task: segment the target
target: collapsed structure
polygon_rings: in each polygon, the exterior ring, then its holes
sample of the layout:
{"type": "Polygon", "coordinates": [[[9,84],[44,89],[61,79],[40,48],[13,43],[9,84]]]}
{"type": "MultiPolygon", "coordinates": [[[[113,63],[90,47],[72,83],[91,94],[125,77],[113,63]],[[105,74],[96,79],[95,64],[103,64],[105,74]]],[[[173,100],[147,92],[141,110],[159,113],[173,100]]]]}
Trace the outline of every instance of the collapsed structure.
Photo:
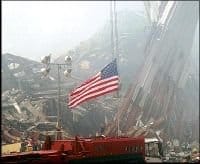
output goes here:
{"type": "Polygon", "coordinates": [[[133,136],[138,136],[142,135],[147,136],[156,136],[160,135],[165,141],[172,139],[177,139],[183,142],[187,141],[190,142],[194,140],[198,141],[199,137],[199,123],[198,82],[198,57],[199,51],[197,41],[199,25],[198,18],[198,2],[166,1],[162,1],[158,2],[145,2],[145,4],[149,18],[151,22],[151,31],[145,47],[146,60],[141,66],[126,94],[122,99],[122,103],[119,106],[114,121],[107,126],[105,132],[106,135],[116,135],[118,130],[124,135],[133,136]],[[119,124],[119,129],[117,128],[117,124],[119,124]]]}
{"type": "MultiPolygon", "coordinates": [[[[185,142],[198,141],[199,137],[199,115],[198,110],[199,106],[198,99],[198,84],[199,78],[198,63],[198,56],[199,52],[197,40],[198,40],[198,30],[199,26],[198,17],[198,7],[197,2],[145,2],[148,15],[151,22],[151,27],[144,52],[146,60],[141,66],[133,80],[125,96],[119,100],[108,97],[85,104],[72,112],[66,109],[66,96],[70,89],[73,88],[76,82],[72,81],[67,82],[63,80],[66,86],[62,85],[62,123],[65,131],[70,132],[66,136],[79,134],[86,135],[90,134],[94,135],[101,125],[101,123],[106,123],[105,134],[109,136],[116,136],[117,134],[129,136],[138,136],[142,135],[150,137],[155,136],[167,143],[168,140],[175,139],[185,142]],[[114,116],[116,105],[119,105],[113,122],[106,124],[114,116]]],[[[32,132],[36,131],[44,136],[46,131],[55,130],[55,118],[57,107],[57,86],[54,81],[48,81],[48,86],[46,85],[47,80],[41,79],[41,75],[36,72],[41,69],[41,65],[37,63],[28,63],[29,67],[24,68],[18,72],[14,69],[18,67],[12,55],[7,55],[7,59],[1,63],[9,66],[12,71],[3,69],[3,76],[8,75],[7,81],[3,83],[5,89],[18,88],[26,91],[26,93],[15,90],[6,91],[3,97],[2,123],[3,135],[3,140],[7,143],[17,142],[21,138],[27,135],[22,132],[24,131],[32,132]],[[8,59],[10,59],[10,63],[5,63],[8,59]],[[34,70],[33,65],[38,65],[34,70]],[[32,77],[30,71],[34,74],[32,77]],[[7,83],[12,81],[12,84],[7,83]]],[[[17,63],[24,65],[27,61],[23,63],[21,58],[17,63]]],[[[39,135],[36,133],[28,136],[39,135]]],[[[56,71],[52,71],[52,75],[56,71]]]]}

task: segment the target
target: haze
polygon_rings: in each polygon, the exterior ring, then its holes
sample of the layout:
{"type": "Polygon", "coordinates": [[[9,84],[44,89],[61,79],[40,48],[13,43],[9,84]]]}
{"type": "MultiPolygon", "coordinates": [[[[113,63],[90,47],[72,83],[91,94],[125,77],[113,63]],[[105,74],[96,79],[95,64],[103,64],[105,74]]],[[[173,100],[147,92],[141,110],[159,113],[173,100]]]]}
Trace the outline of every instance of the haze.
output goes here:
{"type": "MultiPolygon", "coordinates": [[[[41,56],[47,55],[52,52],[54,58],[65,53],[74,46],[87,39],[100,29],[106,21],[110,19],[110,1],[80,1],[82,2],[76,1],[46,1],[31,1],[27,2],[23,1],[2,1],[2,47],[3,53],[11,53],[15,55],[25,57],[34,60],[39,61],[41,56]]],[[[127,10],[144,11],[143,1],[117,1],[117,11],[123,10],[127,10]]]]}

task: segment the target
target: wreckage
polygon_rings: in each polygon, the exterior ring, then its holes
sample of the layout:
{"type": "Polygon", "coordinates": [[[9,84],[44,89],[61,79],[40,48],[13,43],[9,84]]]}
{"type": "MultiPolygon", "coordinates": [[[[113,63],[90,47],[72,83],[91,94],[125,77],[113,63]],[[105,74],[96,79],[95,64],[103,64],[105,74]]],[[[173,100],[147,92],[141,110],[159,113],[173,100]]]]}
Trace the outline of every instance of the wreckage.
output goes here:
{"type": "MultiPolygon", "coordinates": [[[[137,137],[142,135],[146,137],[155,137],[164,143],[165,148],[170,140],[175,145],[186,142],[198,141],[199,135],[198,90],[198,69],[193,67],[197,65],[198,51],[197,41],[199,24],[197,16],[198,8],[195,2],[170,2],[145,2],[146,9],[151,23],[149,35],[144,52],[146,60],[142,63],[125,96],[118,98],[117,103],[110,99],[104,99],[100,101],[96,100],[93,103],[85,104],[73,113],[67,111],[63,111],[63,123],[68,129],[63,130],[69,132],[66,136],[70,136],[71,131],[69,129],[74,129],[74,133],[80,132],[83,134],[84,130],[88,134],[89,132],[83,128],[80,123],[78,127],[74,127],[69,122],[76,122],[80,121],[80,116],[87,114],[89,116],[84,119],[90,118],[95,127],[94,131],[98,131],[99,125],[104,121],[104,117],[112,121],[105,121],[106,126],[104,134],[108,136],[124,135],[137,137]],[[115,115],[114,120],[111,119],[116,111],[112,110],[118,106],[118,111],[115,115]],[[94,109],[94,111],[88,112],[88,109],[94,109]],[[106,109],[102,112],[97,109],[106,109]]],[[[13,99],[9,100],[8,96],[4,95],[3,108],[8,110],[3,113],[3,136],[4,142],[10,143],[20,141],[19,137],[24,135],[21,131],[36,131],[35,136],[39,130],[42,135],[41,140],[44,140],[45,131],[51,131],[55,130],[54,117],[56,114],[54,109],[57,103],[55,85],[53,81],[49,87],[50,90],[41,92],[41,88],[45,82],[35,83],[33,88],[36,92],[29,94],[27,99],[27,94],[21,93],[15,90],[10,91],[13,99]],[[16,111],[14,117],[8,113],[10,109],[16,111]],[[11,123],[12,128],[5,127],[7,123],[11,123]],[[15,124],[19,119],[22,124],[15,124]],[[19,125],[24,126],[20,132],[19,125]],[[9,122],[13,119],[13,123],[9,122]]],[[[20,66],[10,61],[9,67],[12,71],[20,66]]],[[[19,73],[14,72],[14,76],[20,78],[24,76],[26,72],[22,71],[19,73]]],[[[66,94],[63,94],[63,107],[66,104],[65,99],[66,94]]],[[[17,82],[12,87],[20,86],[19,81],[13,80],[17,82]]],[[[71,88],[77,82],[71,81],[71,88]]],[[[37,70],[31,70],[33,73],[38,71],[40,68],[37,70]]],[[[64,89],[69,91],[69,85],[64,89]]],[[[29,80],[27,83],[34,83],[29,80]]]]}
{"type": "Polygon", "coordinates": [[[105,134],[113,136],[119,133],[130,136],[140,136],[142,135],[151,137],[159,135],[165,144],[169,140],[177,139],[182,142],[188,141],[188,139],[192,141],[199,139],[199,115],[198,111],[199,107],[198,98],[198,83],[199,77],[197,69],[199,51],[197,42],[199,25],[198,16],[197,17],[198,10],[197,3],[195,2],[190,3],[178,1],[175,2],[171,1],[167,2],[145,2],[146,9],[151,23],[151,31],[148,38],[145,49],[146,59],[139,69],[133,81],[124,97],[121,97],[122,101],[114,120],[106,127],[105,134]]]}

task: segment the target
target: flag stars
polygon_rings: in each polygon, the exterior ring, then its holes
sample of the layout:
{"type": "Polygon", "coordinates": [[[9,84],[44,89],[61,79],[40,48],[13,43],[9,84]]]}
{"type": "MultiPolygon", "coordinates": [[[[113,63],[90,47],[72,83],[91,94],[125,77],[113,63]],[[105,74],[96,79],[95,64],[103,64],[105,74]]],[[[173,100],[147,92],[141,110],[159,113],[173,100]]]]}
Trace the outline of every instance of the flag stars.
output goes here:
{"type": "Polygon", "coordinates": [[[114,76],[118,76],[117,66],[116,59],[114,60],[104,68],[101,72],[101,79],[109,78],[110,77],[114,76]]]}

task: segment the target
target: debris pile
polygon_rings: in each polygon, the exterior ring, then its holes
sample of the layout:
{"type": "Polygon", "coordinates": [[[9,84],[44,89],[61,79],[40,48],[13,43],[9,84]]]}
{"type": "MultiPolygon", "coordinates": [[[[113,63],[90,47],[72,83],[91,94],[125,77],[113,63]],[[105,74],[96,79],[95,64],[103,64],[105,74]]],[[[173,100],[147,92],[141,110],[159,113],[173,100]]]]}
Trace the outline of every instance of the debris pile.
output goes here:
{"type": "Polygon", "coordinates": [[[138,136],[143,135],[148,137],[157,136],[155,132],[160,131],[159,135],[163,140],[164,143],[173,139],[178,139],[181,143],[185,142],[199,141],[199,123],[198,82],[198,62],[197,64],[198,56],[197,40],[198,28],[198,8],[196,2],[187,3],[176,1],[178,2],[173,2],[167,1],[169,3],[161,2],[162,8],[160,15],[156,21],[152,23],[152,29],[149,35],[149,39],[147,42],[145,52],[146,56],[146,60],[141,66],[133,81],[124,97],[121,98],[122,102],[118,109],[115,119],[106,127],[105,134],[108,135],[117,135],[119,130],[125,135],[132,136],[138,136]],[[119,129],[117,127],[118,121],[119,119],[119,129]]]}
{"type": "MultiPolygon", "coordinates": [[[[3,136],[2,138],[4,143],[10,143],[17,142],[25,138],[33,138],[34,135],[39,133],[38,138],[43,141],[47,133],[54,138],[56,133],[57,117],[58,100],[57,99],[57,91],[49,90],[37,92],[29,93],[14,88],[11,90],[7,90],[2,93],[2,132],[3,136]]],[[[111,102],[115,102],[114,104],[118,104],[116,102],[112,100],[112,97],[108,96],[105,98],[105,104],[103,100],[99,99],[98,100],[86,103],[81,107],[79,107],[75,110],[71,111],[67,106],[66,98],[66,94],[61,95],[61,109],[63,137],[68,137],[76,135],[85,136],[91,135],[95,137],[96,132],[100,132],[100,127],[104,125],[105,121],[105,118],[109,120],[114,116],[115,110],[113,110],[111,102]],[[110,105],[105,110],[101,110],[108,104],[110,105]]],[[[64,92],[65,90],[61,91],[64,92]]]]}

